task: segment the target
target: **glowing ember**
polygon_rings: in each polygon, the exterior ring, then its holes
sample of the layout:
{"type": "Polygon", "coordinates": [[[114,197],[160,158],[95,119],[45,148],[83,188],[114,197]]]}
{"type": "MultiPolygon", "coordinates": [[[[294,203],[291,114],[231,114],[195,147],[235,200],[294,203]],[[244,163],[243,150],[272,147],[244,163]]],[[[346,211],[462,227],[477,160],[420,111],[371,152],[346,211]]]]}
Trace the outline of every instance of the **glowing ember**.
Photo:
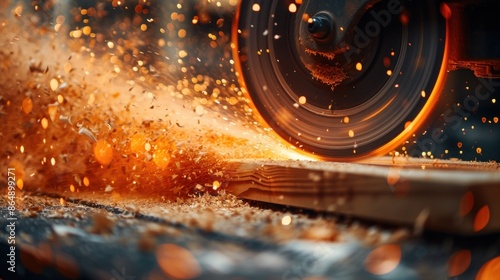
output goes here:
{"type": "Polygon", "coordinates": [[[478,273],[477,274],[475,280],[485,280],[498,279],[498,275],[500,275],[500,257],[495,257],[482,266],[478,273]]]}
{"type": "Polygon", "coordinates": [[[214,181],[212,185],[213,185],[213,189],[216,190],[220,187],[220,182],[218,181],[214,181]]]}
{"type": "Polygon", "coordinates": [[[146,144],[145,142],[144,149],[146,152],[149,152],[151,149],[152,148],[150,143],[148,141],[146,144]]]}
{"type": "Polygon", "coordinates": [[[84,177],[83,182],[84,186],[87,187],[90,185],[90,181],[89,181],[88,177],[84,177]]]}
{"type": "Polygon", "coordinates": [[[196,259],[191,252],[184,248],[177,245],[171,244],[163,244],[158,247],[156,251],[156,259],[159,266],[164,273],[170,277],[177,279],[191,279],[197,277],[202,272],[196,259]]]}
{"type": "Polygon", "coordinates": [[[460,216],[465,216],[471,212],[474,205],[474,197],[472,193],[473,192],[468,191],[468,192],[464,194],[460,201],[460,205],[459,212],[460,216]]]}
{"type": "Polygon", "coordinates": [[[16,184],[19,190],[23,190],[24,186],[24,181],[22,179],[18,179],[16,182],[16,184]]]}
{"type": "Polygon", "coordinates": [[[55,79],[52,79],[50,82],[50,87],[52,91],[56,91],[57,90],[59,86],[59,82],[55,79]]]}
{"type": "Polygon", "coordinates": [[[145,134],[141,133],[136,133],[138,134],[133,135],[131,139],[130,140],[130,150],[134,153],[143,153],[145,150],[146,141],[146,137],[145,134]]]}
{"type": "Polygon", "coordinates": [[[289,215],[287,215],[283,217],[281,221],[281,224],[286,226],[290,225],[292,221],[292,217],[289,215]]]}
{"type": "Polygon", "coordinates": [[[400,177],[400,169],[398,168],[390,168],[388,173],[387,176],[387,181],[388,185],[392,186],[396,185],[399,181],[400,177]]]}
{"type": "Polygon", "coordinates": [[[474,231],[477,232],[478,232],[484,229],[488,224],[490,220],[490,211],[488,206],[483,206],[477,213],[474,220],[474,231]]]}
{"type": "Polygon", "coordinates": [[[300,105],[303,105],[307,103],[307,100],[305,96],[300,96],[298,102],[300,105]]]}
{"type": "Polygon", "coordinates": [[[48,107],[48,113],[51,121],[54,122],[56,118],[57,110],[58,112],[58,104],[49,104],[48,107]]]}
{"type": "Polygon", "coordinates": [[[387,274],[391,272],[396,269],[399,264],[401,260],[402,254],[401,249],[399,245],[391,244],[386,244],[388,245],[383,245],[373,250],[367,257],[365,261],[365,269],[369,272],[376,275],[382,275],[387,274]]]}
{"type": "Polygon", "coordinates": [[[449,260],[448,265],[448,273],[449,277],[455,277],[465,272],[469,267],[471,263],[471,254],[470,250],[460,250],[452,255],[449,260]]]}
{"type": "Polygon", "coordinates": [[[363,65],[359,62],[355,64],[357,65],[355,66],[357,71],[362,71],[363,67],[363,65]]]}
{"type": "Polygon", "coordinates": [[[171,158],[169,151],[165,149],[158,149],[153,155],[153,161],[158,168],[165,169],[169,165],[171,158]]]}
{"type": "Polygon", "coordinates": [[[41,126],[42,124],[43,129],[47,129],[49,124],[48,120],[45,118],[44,117],[41,121],[41,126]]]}
{"type": "Polygon", "coordinates": [[[33,103],[31,99],[32,98],[26,97],[22,102],[22,109],[25,114],[29,114],[32,111],[33,107],[33,103]]]}
{"type": "Polygon", "coordinates": [[[99,163],[103,165],[107,165],[112,161],[113,157],[113,150],[111,146],[106,140],[102,139],[98,140],[94,147],[94,155],[96,159],[99,163]]]}

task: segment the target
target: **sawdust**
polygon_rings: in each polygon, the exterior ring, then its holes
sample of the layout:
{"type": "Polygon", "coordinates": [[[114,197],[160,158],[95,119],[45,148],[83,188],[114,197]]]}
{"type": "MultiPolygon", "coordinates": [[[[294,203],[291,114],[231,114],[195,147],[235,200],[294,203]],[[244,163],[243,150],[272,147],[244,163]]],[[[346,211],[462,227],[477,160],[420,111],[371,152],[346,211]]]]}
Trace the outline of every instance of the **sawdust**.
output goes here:
{"type": "MultiPolygon", "coordinates": [[[[163,223],[185,225],[189,228],[201,230],[205,232],[213,232],[236,236],[263,240],[275,243],[285,243],[297,240],[306,240],[314,242],[346,242],[354,238],[369,246],[375,246],[389,242],[398,242],[412,237],[409,230],[405,229],[387,230],[380,228],[369,228],[361,223],[344,221],[333,215],[304,212],[280,206],[271,206],[264,204],[251,204],[221,190],[217,195],[203,194],[173,201],[165,201],[161,197],[139,196],[129,196],[118,201],[112,202],[104,195],[93,195],[82,193],[68,199],[67,206],[60,206],[58,199],[45,196],[24,196],[18,210],[26,215],[31,211],[35,211],[42,217],[54,220],[67,219],[78,221],[90,220],[90,226],[82,228],[89,234],[106,235],[111,234],[116,226],[135,227],[139,226],[138,246],[141,251],[151,251],[156,245],[156,238],[166,235],[176,235],[181,233],[177,230],[164,225],[163,223]],[[291,216],[291,223],[287,225],[282,224],[283,216],[291,216]],[[146,215],[150,221],[157,218],[157,222],[147,222],[137,217],[146,215]],[[103,211],[102,207],[112,207],[115,212],[103,211]],[[98,208],[89,207],[84,205],[94,205],[98,208]]],[[[0,206],[6,203],[2,200],[0,206]]]]}
{"type": "MultiPolygon", "coordinates": [[[[189,56],[180,58],[173,64],[164,49],[149,40],[153,27],[146,30],[134,29],[126,16],[103,29],[99,22],[106,13],[97,11],[105,6],[96,7],[95,18],[86,10],[78,10],[74,17],[51,15],[62,24],[54,26],[44,18],[52,13],[51,6],[37,6],[37,10],[20,2],[14,1],[2,11],[0,61],[0,120],[2,124],[0,163],[1,180],[7,179],[7,167],[15,168],[18,189],[33,191],[39,188],[61,193],[108,192],[110,199],[115,199],[125,192],[160,195],[169,200],[202,191],[215,192],[211,185],[222,178],[226,159],[248,157],[285,157],[274,140],[266,136],[253,119],[239,88],[232,81],[230,75],[211,76],[198,73],[210,65],[189,56]],[[72,30],[78,22],[89,22],[86,29],[72,30]],[[115,29],[124,32],[113,33],[115,29]]],[[[208,51],[229,65],[224,47],[228,47],[228,38],[222,31],[206,39],[217,44],[208,51]]],[[[179,41],[175,48],[188,53],[186,46],[201,39],[194,34],[181,38],[168,32],[166,45],[179,41]]],[[[169,25],[171,29],[180,24],[181,13],[174,4],[176,16],[169,25]]],[[[133,19],[142,22],[148,19],[150,15],[143,14],[133,19]]]]}
{"type": "Polygon", "coordinates": [[[304,50],[305,55],[310,56],[305,59],[303,57],[303,62],[306,67],[311,73],[314,78],[323,83],[332,87],[332,90],[343,81],[348,78],[347,74],[343,68],[339,66],[333,65],[335,57],[336,56],[334,52],[326,52],[316,49],[312,49],[306,46],[317,45],[313,38],[308,37],[306,38],[301,38],[299,42],[301,46],[304,50]],[[308,39],[308,42],[303,41],[308,39]]]}
{"type": "Polygon", "coordinates": [[[306,68],[310,71],[313,77],[319,81],[327,85],[331,86],[332,90],[343,81],[348,78],[345,72],[342,67],[331,65],[325,65],[317,63],[311,64],[305,64],[306,68]]]}

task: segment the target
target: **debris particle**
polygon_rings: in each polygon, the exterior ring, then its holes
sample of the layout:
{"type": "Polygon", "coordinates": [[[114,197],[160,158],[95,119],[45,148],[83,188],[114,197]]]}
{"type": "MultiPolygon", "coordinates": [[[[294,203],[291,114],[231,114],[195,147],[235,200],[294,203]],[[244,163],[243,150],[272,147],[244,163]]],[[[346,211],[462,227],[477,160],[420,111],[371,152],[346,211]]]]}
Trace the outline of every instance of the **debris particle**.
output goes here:
{"type": "Polygon", "coordinates": [[[97,139],[91,131],[86,128],[82,126],[79,130],[78,133],[78,134],[83,135],[90,139],[91,141],[96,142],[97,142],[97,139]]]}
{"type": "Polygon", "coordinates": [[[99,234],[108,234],[112,233],[115,223],[113,220],[108,217],[106,213],[100,212],[97,213],[93,215],[93,224],[91,228],[89,230],[90,233],[99,234]]]}

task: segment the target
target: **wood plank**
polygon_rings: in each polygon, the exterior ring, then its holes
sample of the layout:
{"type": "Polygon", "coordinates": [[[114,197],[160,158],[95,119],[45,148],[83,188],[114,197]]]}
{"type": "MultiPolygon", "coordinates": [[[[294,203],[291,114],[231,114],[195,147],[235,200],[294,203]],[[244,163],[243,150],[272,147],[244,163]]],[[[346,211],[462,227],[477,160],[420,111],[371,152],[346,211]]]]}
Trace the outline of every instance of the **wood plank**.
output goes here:
{"type": "Polygon", "coordinates": [[[310,161],[242,161],[234,162],[226,183],[229,190],[240,198],[342,214],[387,223],[401,225],[413,225],[418,230],[425,228],[438,231],[467,235],[500,232],[500,169],[498,164],[441,160],[431,160],[400,158],[393,159],[385,157],[359,163],[316,162],[310,161]]]}

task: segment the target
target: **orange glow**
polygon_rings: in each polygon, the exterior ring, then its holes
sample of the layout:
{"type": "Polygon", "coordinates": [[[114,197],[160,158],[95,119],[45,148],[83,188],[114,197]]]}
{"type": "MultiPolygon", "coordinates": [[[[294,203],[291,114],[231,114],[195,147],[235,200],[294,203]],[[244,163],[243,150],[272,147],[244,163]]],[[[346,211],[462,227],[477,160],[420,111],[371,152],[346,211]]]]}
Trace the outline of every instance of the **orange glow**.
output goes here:
{"type": "MultiPolygon", "coordinates": [[[[394,100],[396,97],[394,96],[385,104],[378,110],[370,115],[366,117],[362,120],[363,122],[370,119],[386,109],[394,100]]],[[[389,152],[388,150],[385,154],[389,152]]]]}
{"type": "Polygon", "coordinates": [[[55,266],[60,274],[67,279],[78,279],[80,276],[80,268],[78,262],[72,257],[66,254],[60,253],[56,254],[54,254],[54,256],[55,266]]]}
{"type": "Polygon", "coordinates": [[[146,136],[142,133],[138,133],[134,135],[133,135],[130,140],[130,148],[133,153],[140,153],[138,154],[145,152],[146,136]]]}
{"type": "Polygon", "coordinates": [[[460,250],[452,255],[449,260],[448,265],[448,273],[449,277],[454,277],[459,275],[465,272],[469,267],[471,263],[471,254],[470,250],[460,250]]]}
{"type": "Polygon", "coordinates": [[[490,211],[488,206],[486,205],[487,206],[483,206],[477,213],[474,220],[474,231],[477,232],[481,231],[482,230],[488,225],[490,218],[490,211]]]}
{"type": "Polygon", "coordinates": [[[88,187],[90,185],[90,181],[89,181],[88,177],[84,177],[83,180],[83,182],[84,186],[88,187]]]}
{"type": "Polygon", "coordinates": [[[22,179],[18,179],[16,182],[16,184],[19,190],[23,190],[24,185],[24,181],[22,179]]]}
{"type": "Polygon", "coordinates": [[[460,201],[459,212],[460,216],[465,216],[470,213],[474,205],[474,197],[472,193],[473,192],[467,191],[463,196],[460,201]]]}
{"type": "Polygon", "coordinates": [[[395,244],[386,244],[388,245],[383,245],[373,250],[367,257],[364,264],[367,271],[373,274],[378,275],[383,275],[392,272],[399,264],[401,260],[402,254],[400,246],[395,244]]]}
{"type": "Polygon", "coordinates": [[[500,257],[497,257],[489,261],[481,268],[476,276],[475,280],[490,280],[497,279],[500,274],[500,257]]]}
{"type": "Polygon", "coordinates": [[[154,162],[156,166],[162,169],[166,168],[168,165],[171,159],[169,151],[165,149],[159,149],[153,155],[153,157],[152,161],[154,162]]]}
{"type": "Polygon", "coordinates": [[[400,15],[399,20],[400,18],[401,23],[404,25],[408,25],[408,24],[410,20],[409,16],[407,11],[403,11],[400,15]]]}
{"type": "Polygon", "coordinates": [[[41,121],[41,124],[44,129],[47,129],[49,124],[48,120],[45,118],[44,117],[41,121]]]}
{"type": "Polygon", "coordinates": [[[200,275],[201,270],[197,261],[190,251],[184,248],[174,244],[162,244],[156,251],[156,256],[157,262],[159,266],[165,274],[176,279],[191,279],[196,277],[200,275]]]}
{"type": "Polygon", "coordinates": [[[95,144],[94,149],[94,155],[97,161],[102,165],[108,165],[111,161],[113,157],[113,150],[111,146],[106,140],[102,139],[101,139],[95,144]]]}
{"type": "Polygon", "coordinates": [[[400,178],[400,169],[398,168],[390,168],[387,175],[387,183],[391,186],[393,186],[397,184],[400,178]]]}
{"type": "Polygon", "coordinates": [[[450,8],[446,3],[442,3],[440,7],[440,11],[443,17],[448,20],[451,18],[452,13],[450,8]]]}
{"type": "Polygon", "coordinates": [[[31,272],[37,274],[41,274],[46,267],[50,266],[53,261],[53,253],[51,247],[46,243],[42,243],[38,246],[24,245],[20,246],[20,258],[21,262],[26,269],[31,272]]]}
{"type": "Polygon", "coordinates": [[[57,104],[49,104],[48,106],[48,110],[47,110],[51,121],[54,122],[56,118],[58,110],[58,108],[57,104]]]}
{"type": "Polygon", "coordinates": [[[408,195],[408,194],[410,191],[410,185],[409,181],[403,180],[399,180],[395,186],[394,184],[394,191],[395,195],[400,196],[400,197],[408,195]]]}
{"type": "Polygon", "coordinates": [[[22,102],[22,109],[25,114],[29,114],[32,111],[33,107],[33,103],[31,99],[32,98],[26,97],[22,102]]]}

